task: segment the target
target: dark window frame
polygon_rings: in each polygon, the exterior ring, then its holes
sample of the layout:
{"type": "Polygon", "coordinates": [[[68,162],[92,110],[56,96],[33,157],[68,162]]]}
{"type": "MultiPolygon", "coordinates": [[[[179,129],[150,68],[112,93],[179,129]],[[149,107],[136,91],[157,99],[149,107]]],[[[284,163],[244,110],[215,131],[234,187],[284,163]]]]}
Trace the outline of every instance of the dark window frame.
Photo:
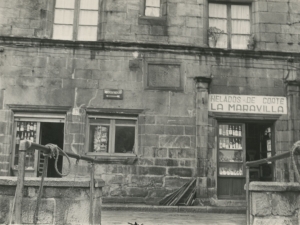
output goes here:
{"type": "Polygon", "coordinates": [[[98,156],[96,155],[117,156],[131,156],[136,155],[138,148],[138,117],[134,117],[132,116],[128,117],[116,116],[94,115],[88,115],[86,126],[86,135],[87,139],[86,144],[86,153],[87,155],[91,155],[98,156]],[[135,128],[135,132],[133,150],[132,152],[118,153],[115,148],[116,132],[116,127],[119,127],[117,126],[122,126],[122,127],[126,126],[135,128]],[[91,126],[100,125],[102,125],[101,124],[109,126],[109,131],[108,138],[109,136],[108,145],[108,152],[95,152],[91,151],[92,138],[90,128],[91,130],[91,126]],[[127,120],[134,121],[134,124],[123,124],[121,123],[119,124],[115,122],[121,120],[127,120]],[[95,121],[98,119],[102,119],[111,121],[108,123],[103,123],[95,121]]]}

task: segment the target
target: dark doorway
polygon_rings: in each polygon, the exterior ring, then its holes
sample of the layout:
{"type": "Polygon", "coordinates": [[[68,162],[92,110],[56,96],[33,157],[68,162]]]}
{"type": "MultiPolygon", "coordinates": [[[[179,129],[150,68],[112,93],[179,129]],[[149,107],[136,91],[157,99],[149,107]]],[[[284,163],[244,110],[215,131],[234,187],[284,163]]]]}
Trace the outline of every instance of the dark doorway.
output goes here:
{"type": "MultiPolygon", "coordinates": [[[[43,145],[50,144],[54,144],[58,146],[59,148],[63,149],[64,137],[64,124],[62,123],[55,123],[43,122],[41,123],[40,132],[41,132],[40,137],[40,143],[43,145]]],[[[55,160],[50,158],[48,160],[47,177],[62,177],[56,172],[55,167],[55,160]]],[[[38,172],[38,176],[41,176],[43,168],[44,157],[41,153],[39,159],[38,172]]],[[[60,173],[62,172],[62,165],[63,159],[62,161],[62,156],[59,156],[58,162],[57,164],[57,168],[60,173]]]]}
{"type": "MultiPolygon", "coordinates": [[[[274,142],[272,141],[273,135],[272,123],[247,123],[246,126],[246,161],[253,161],[270,157],[274,155],[273,148],[274,142]]],[[[268,163],[255,167],[250,167],[250,181],[272,181],[273,177],[273,168],[272,163],[268,163]]]]}

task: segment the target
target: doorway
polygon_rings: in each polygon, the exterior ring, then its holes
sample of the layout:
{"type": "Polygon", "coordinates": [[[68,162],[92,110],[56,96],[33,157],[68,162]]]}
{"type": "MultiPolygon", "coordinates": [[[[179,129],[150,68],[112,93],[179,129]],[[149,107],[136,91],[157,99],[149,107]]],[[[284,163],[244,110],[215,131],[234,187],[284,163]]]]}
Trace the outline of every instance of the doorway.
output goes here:
{"type": "MultiPolygon", "coordinates": [[[[273,123],[246,123],[246,161],[253,161],[270,157],[275,154],[274,152],[273,131],[273,123]]],[[[267,163],[262,165],[254,167],[249,168],[250,170],[250,181],[273,181],[273,167],[272,163],[267,163]]]]}
{"type": "MultiPolygon", "coordinates": [[[[64,125],[65,124],[61,123],[41,122],[40,127],[40,141],[41,145],[54,144],[58,146],[59,148],[63,149],[64,137],[64,125]]],[[[55,167],[55,159],[49,158],[48,161],[47,173],[47,177],[62,177],[56,172],[55,167]]],[[[42,174],[43,169],[44,157],[42,154],[39,154],[38,172],[38,176],[41,176],[42,174]]],[[[59,156],[57,166],[57,168],[60,173],[62,172],[63,158],[62,156],[59,156]]]]}
{"type": "MultiPolygon", "coordinates": [[[[253,161],[273,156],[274,154],[274,140],[273,122],[218,122],[218,152],[217,156],[218,160],[218,179],[217,183],[218,191],[218,198],[223,199],[245,199],[246,195],[244,187],[246,180],[245,162],[249,161],[253,161]]],[[[267,163],[260,166],[250,168],[250,181],[273,181],[273,167],[272,163],[267,163]]]]}

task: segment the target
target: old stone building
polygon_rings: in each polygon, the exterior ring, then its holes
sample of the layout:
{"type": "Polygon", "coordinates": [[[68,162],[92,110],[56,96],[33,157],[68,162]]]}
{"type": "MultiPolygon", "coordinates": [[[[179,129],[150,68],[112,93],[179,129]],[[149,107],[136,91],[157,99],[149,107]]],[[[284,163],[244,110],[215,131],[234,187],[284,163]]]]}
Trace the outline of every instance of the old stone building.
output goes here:
{"type": "MultiPolygon", "coordinates": [[[[295,0],[75,0],[0,0],[0,176],[16,176],[18,169],[18,144],[23,138],[43,144],[55,143],[65,151],[100,158],[104,165],[96,165],[96,175],[106,181],[103,202],[112,202],[157,204],[164,196],[193,178],[197,178],[197,197],[207,204],[220,205],[227,203],[238,204],[245,199],[244,185],[245,181],[245,161],[269,157],[288,150],[299,137],[300,120],[297,112],[299,108],[299,78],[300,2],[295,0]]],[[[293,181],[293,177],[288,160],[251,169],[251,180],[261,180],[293,181]]],[[[27,155],[26,176],[40,176],[43,156],[36,153],[27,155]]],[[[88,165],[80,161],[77,166],[73,160],[71,177],[88,176],[88,165]]],[[[51,161],[47,173],[49,177],[57,176],[51,161]]],[[[67,169],[67,161],[63,159],[59,161],[59,169],[67,169]]]]}

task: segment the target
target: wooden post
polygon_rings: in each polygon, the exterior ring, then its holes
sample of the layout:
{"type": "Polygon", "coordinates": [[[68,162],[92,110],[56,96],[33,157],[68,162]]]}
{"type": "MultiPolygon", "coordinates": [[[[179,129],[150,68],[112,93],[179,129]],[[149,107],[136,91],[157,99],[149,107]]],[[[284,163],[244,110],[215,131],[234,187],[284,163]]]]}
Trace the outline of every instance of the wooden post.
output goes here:
{"type": "Polygon", "coordinates": [[[95,192],[94,188],[95,190],[94,173],[94,163],[91,164],[90,179],[90,210],[89,221],[90,221],[89,223],[93,225],[94,223],[95,225],[95,205],[96,207],[95,202],[95,192]]]}
{"type": "Polygon", "coordinates": [[[16,198],[15,203],[15,218],[14,223],[18,224],[22,224],[22,207],[23,193],[24,187],[25,167],[25,160],[26,152],[25,152],[30,146],[30,144],[29,143],[25,141],[21,141],[20,143],[19,150],[18,172],[17,184],[15,198],[16,198]]]}
{"type": "Polygon", "coordinates": [[[249,181],[250,183],[249,179],[250,181],[249,176],[249,168],[247,165],[246,170],[246,196],[247,212],[247,225],[250,225],[250,208],[249,193],[249,181]]]}

